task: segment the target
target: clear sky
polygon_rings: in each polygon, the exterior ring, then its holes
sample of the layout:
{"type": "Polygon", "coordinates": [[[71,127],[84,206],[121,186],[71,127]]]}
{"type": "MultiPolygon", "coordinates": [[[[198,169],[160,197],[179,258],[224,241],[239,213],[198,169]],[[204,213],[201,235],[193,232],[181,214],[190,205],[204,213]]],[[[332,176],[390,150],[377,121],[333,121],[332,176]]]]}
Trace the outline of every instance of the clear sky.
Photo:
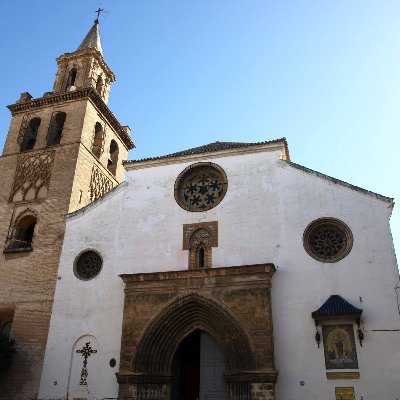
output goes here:
{"type": "MultiPolygon", "coordinates": [[[[121,123],[130,125],[137,148],[130,152],[130,159],[164,154],[216,141],[255,142],[287,137],[292,161],[361,187],[400,200],[400,159],[398,153],[400,146],[400,3],[396,0],[273,0],[101,0],[39,0],[0,0],[1,76],[0,103],[0,143],[4,143],[10,119],[6,105],[14,103],[22,92],[29,91],[35,98],[52,89],[56,68],[55,57],[75,50],[92,25],[99,4],[108,11],[99,18],[104,57],[118,79],[112,87],[109,105],[121,123]]],[[[398,254],[400,250],[400,204],[394,208],[391,225],[398,254]]]]}

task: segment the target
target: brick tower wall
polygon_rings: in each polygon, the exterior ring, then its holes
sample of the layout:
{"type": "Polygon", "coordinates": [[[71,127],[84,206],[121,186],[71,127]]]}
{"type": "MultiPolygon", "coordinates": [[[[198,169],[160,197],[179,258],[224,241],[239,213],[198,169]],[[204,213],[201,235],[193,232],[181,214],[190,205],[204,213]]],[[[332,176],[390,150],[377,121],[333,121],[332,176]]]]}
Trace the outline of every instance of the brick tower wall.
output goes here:
{"type": "Polygon", "coordinates": [[[11,367],[5,375],[0,376],[0,399],[29,399],[34,397],[38,391],[51,314],[59,261],[65,230],[65,215],[86,205],[117,185],[125,177],[121,161],[127,157],[127,150],[111,126],[92,102],[87,99],[60,102],[53,106],[36,107],[13,115],[3,154],[0,158],[0,174],[2,180],[0,194],[0,309],[12,307],[15,311],[12,323],[11,337],[15,339],[18,352],[11,367]],[[31,251],[4,252],[9,239],[12,234],[19,215],[27,209],[37,215],[31,251]],[[18,139],[24,119],[34,117],[42,118],[34,149],[21,153],[18,139]],[[67,114],[60,144],[46,148],[46,137],[52,116],[55,111],[62,111],[67,114]],[[103,151],[98,160],[91,152],[94,130],[94,126],[97,121],[101,122],[105,128],[103,151]],[[119,146],[119,160],[115,176],[107,169],[108,149],[113,138],[119,146]],[[39,185],[44,176],[48,180],[38,196],[28,195],[24,200],[19,193],[23,193],[26,184],[39,179],[39,185]]]}

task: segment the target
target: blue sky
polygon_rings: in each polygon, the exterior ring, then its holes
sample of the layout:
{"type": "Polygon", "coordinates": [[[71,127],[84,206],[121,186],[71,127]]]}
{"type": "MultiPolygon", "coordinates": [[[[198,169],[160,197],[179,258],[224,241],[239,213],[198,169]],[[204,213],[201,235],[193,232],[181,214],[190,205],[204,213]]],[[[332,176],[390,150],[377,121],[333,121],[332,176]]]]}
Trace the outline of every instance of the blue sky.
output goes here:
{"type": "MultiPolygon", "coordinates": [[[[139,158],[172,152],[219,140],[252,142],[287,137],[292,161],[361,187],[400,200],[400,160],[397,153],[400,143],[400,2],[393,0],[278,1],[258,0],[102,0],[100,5],[108,11],[100,17],[104,57],[118,78],[112,88],[109,105],[122,124],[130,125],[137,148],[130,153],[130,158],[139,158]]],[[[52,89],[56,68],[55,58],[65,52],[75,51],[92,24],[100,0],[74,0],[4,1],[0,2],[2,21],[0,28],[2,62],[0,66],[1,85],[0,96],[0,143],[4,143],[10,119],[6,105],[14,103],[22,92],[29,91],[35,98],[52,89]]],[[[391,224],[396,248],[400,252],[400,206],[394,208],[391,224]]]]}

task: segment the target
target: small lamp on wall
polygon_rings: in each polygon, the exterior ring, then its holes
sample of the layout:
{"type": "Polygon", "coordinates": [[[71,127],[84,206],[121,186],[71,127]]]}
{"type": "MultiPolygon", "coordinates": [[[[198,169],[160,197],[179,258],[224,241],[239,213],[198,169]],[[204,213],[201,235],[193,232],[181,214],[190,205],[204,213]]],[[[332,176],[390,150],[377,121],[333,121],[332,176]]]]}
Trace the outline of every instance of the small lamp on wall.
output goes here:
{"type": "Polygon", "coordinates": [[[364,339],[364,334],[361,328],[361,323],[359,318],[357,321],[358,328],[357,329],[357,334],[359,341],[361,347],[362,347],[362,343],[364,339]]]}
{"type": "Polygon", "coordinates": [[[318,324],[319,322],[316,318],[315,321],[315,326],[316,330],[315,335],[315,341],[317,342],[318,348],[320,347],[321,335],[318,329],[318,324]]]}
{"type": "Polygon", "coordinates": [[[321,336],[319,331],[318,328],[316,328],[315,339],[317,343],[319,349],[320,345],[321,336]]]}
{"type": "Polygon", "coordinates": [[[360,343],[361,348],[362,347],[362,343],[364,339],[364,335],[363,330],[362,332],[360,325],[357,329],[358,338],[360,343]]]}

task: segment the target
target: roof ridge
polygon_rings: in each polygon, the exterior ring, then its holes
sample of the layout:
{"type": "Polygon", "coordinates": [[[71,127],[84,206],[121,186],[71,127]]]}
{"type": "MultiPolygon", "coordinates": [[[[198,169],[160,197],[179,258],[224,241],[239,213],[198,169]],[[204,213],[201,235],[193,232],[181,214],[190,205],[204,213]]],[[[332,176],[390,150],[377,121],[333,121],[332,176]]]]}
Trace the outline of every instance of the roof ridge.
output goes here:
{"type": "Polygon", "coordinates": [[[342,297],[339,295],[331,295],[316,311],[312,312],[312,316],[314,319],[318,319],[318,317],[341,316],[350,316],[348,315],[360,316],[364,310],[358,308],[354,306],[342,297]]]}
{"type": "Polygon", "coordinates": [[[358,186],[351,184],[347,182],[320,172],[296,163],[289,160],[281,160],[295,168],[303,171],[307,173],[313,174],[329,181],[359,192],[370,195],[380,200],[385,201],[390,203],[393,209],[394,203],[394,198],[386,196],[358,186]]]}
{"type": "Polygon", "coordinates": [[[281,139],[270,140],[272,141],[250,142],[225,142],[217,141],[213,142],[200,146],[195,147],[161,156],[149,157],[141,159],[135,160],[128,160],[124,161],[124,164],[132,164],[147,161],[158,160],[183,156],[187,155],[207,153],[215,152],[232,149],[238,148],[262,146],[263,145],[284,142],[287,148],[286,138],[279,138],[281,139]]]}

